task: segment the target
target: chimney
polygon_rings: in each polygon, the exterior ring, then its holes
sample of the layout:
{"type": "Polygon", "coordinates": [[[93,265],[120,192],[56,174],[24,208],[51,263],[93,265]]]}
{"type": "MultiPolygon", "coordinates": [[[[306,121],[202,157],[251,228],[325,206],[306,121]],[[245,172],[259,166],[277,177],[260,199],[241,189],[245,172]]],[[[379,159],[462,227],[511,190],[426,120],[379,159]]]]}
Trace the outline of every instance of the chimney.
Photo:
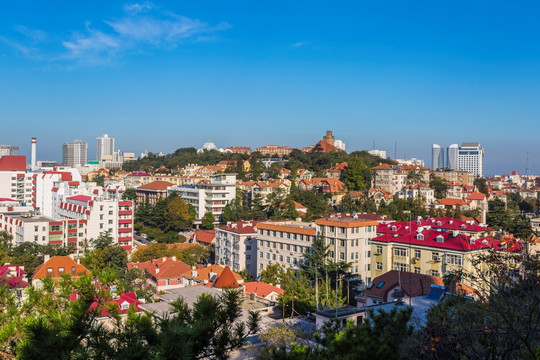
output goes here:
{"type": "Polygon", "coordinates": [[[50,255],[44,255],[44,262],[46,262],[50,260],[50,255]]]}
{"type": "Polygon", "coordinates": [[[167,258],[165,257],[163,257],[162,260],[162,262],[165,262],[167,258]]]}
{"type": "Polygon", "coordinates": [[[36,138],[32,138],[31,143],[31,169],[32,171],[36,171],[37,166],[36,165],[36,138]]]}

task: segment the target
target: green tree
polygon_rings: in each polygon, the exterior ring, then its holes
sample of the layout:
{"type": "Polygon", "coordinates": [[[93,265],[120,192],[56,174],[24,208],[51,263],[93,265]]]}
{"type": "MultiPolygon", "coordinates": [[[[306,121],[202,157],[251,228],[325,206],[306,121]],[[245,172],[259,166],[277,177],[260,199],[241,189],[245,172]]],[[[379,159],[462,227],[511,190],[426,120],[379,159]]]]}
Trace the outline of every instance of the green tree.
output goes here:
{"type": "Polygon", "coordinates": [[[101,272],[104,268],[124,269],[127,263],[127,251],[117,244],[112,244],[113,240],[109,233],[104,233],[97,238],[91,241],[93,248],[92,250],[86,252],[81,260],[81,263],[95,274],[101,272]]]}
{"type": "Polygon", "coordinates": [[[136,189],[134,188],[128,188],[122,195],[122,199],[125,200],[127,200],[136,201],[137,199],[136,189]]]}
{"type": "Polygon", "coordinates": [[[447,195],[448,187],[447,182],[443,179],[431,173],[430,177],[430,181],[429,186],[434,189],[434,192],[435,198],[440,199],[445,198],[447,195]]]}
{"type": "Polygon", "coordinates": [[[214,229],[214,223],[215,219],[211,212],[206,212],[203,217],[201,226],[203,229],[210,230],[214,229]]]}
{"type": "MultiPolygon", "coordinates": [[[[300,267],[304,273],[308,275],[314,282],[316,304],[316,308],[319,309],[319,280],[325,278],[326,280],[326,284],[328,284],[328,277],[329,267],[331,263],[330,254],[330,245],[326,245],[325,236],[321,235],[316,237],[312,245],[310,252],[304,252],[304,260],[301,264],[300,267]]],[[[328,285],[327,288],[327,301],[328,304],[328,285]]]]}
{"type": "Polygon", "coordinates": [[[344,174],[344,178],[343,181],[349,190],[354,191],[367,191],[370,183],[369,174],[369,170],[362,160],[362,159],[354,157],[349,159],[348,163],[348,167],[344,174]]]}
{"type": "Polygon", "coordinates": [[[266,269],[261,272],[261,281],[268,283],[272,285],[276,285],[280,283],[281,276],[283,272],[283,270],[279,264],[278,264],[267,265],[266,269]]]}
{"type": "Polygon", "coordinates": [[[480,177],[476,177],[476,178],[474,181],[474,186],[478,189],[476,190],[484,194],[489,198],[490,195],[486,180],[485,179],[485,178],[480,177]]]}
{"type": "Polygon", "coordinates": [[[177,196],[171,199],[169,203],[165,205],[165,210],[163,215],[165,230],[179,231],[185,229],[190,228],[192,223],[192,217],[191,217],[188,204],[180,197],[177,196]]]}

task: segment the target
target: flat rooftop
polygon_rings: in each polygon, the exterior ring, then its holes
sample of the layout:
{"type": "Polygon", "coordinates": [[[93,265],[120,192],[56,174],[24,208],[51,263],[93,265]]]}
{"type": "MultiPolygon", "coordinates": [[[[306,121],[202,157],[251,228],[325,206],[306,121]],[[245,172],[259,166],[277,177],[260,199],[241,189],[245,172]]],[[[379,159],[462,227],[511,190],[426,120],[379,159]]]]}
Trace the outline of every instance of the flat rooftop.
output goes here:
{"type": "Polygon", "coordinates": [[[26,213],[22,213],[15,214],[17,213],[10,213],[4,214],[8,217],[12,219],[19,220],[25,223],[44,222],[57,221],[59,221],[52,218],[45,216],[41,215],[37,215],[29,217],[24,216],[22,215],[26,213]]]}

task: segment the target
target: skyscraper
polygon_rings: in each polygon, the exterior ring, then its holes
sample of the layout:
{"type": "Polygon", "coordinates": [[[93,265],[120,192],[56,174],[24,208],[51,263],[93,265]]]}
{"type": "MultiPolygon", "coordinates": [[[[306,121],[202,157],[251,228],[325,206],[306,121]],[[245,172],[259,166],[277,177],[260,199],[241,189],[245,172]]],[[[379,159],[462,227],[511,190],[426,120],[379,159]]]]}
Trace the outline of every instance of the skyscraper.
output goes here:
{"type": "Polygon", "coordinates": [[[103,156],[106,155],[113,156],[114,150],[114,143],[115,139],[114,138],[110,138],[109,139],[108,134],[105,134],[101,137],[97,137],[96,140],[96,159],[97,161],[101,161],[103,156]]]}
{"type": "Polygon", "coordinates": [[[432,170],[435,170],[444,168],[444,151],[441,147],[441,146],[437,144],[433,144],[432,147],[432,170]]]}
{"type": "Polygon", "coordinates": [[[462,143],[461,147],[459,147],[458,160],[458,169],[467,171],[477,176],[483,177],[484,171],[484,165],[483,161],[484,155],[484,150],[479,143],[462,143]]]}
{"type": "Polygon", "coordinates": [[[447,149],[447,158],[446,167],[450,169],[454,169],[454,170],[458,169],[458,160],[459,148],[458,144],[451,144],[447,149]]]}
{"type": "Polygon", "coordinates": [[[81,166],[87,164],[87,149],[88,145],[80,140],[74,140],[73,143],[63,143],[62,159],[63,163],[71,167],[81,166]]]}

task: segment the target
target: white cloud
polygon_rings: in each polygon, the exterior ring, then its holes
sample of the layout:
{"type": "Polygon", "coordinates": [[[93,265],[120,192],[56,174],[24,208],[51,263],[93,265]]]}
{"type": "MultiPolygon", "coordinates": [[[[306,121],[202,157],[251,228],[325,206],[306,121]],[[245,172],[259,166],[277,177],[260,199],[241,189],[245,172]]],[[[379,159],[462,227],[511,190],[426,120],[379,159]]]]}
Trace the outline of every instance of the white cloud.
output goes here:
{"type": "Polygon", "coordinates": [[[124,10],[129,13],[134,14],[138,14],[138,13],[153,9],[155,8],[155,5],[149,2],[143,2],[145,3],[141,3],[125,4],[123,7],[124,10]]]}
{"type": "Polygon", "coordinates": [[[2,42],[19,52],[26,56],[30,55],[32,51],[30,48],[11,40],[4,37],[0,37],[0,42],[2,42]]]}
{"type": "Polygon", "coordinates": [[[44,31],[37,29],[31,29],[26,27],[22,25],[17,25],[13,27],[15,30],[31,39],[36,42],[40,42],[44,40],[46,38],[46,34],[44,31]]]}
{"type": "Polygon", "coordinates": [[[291,46],[296,47],[300,47],[306,44],[306,42],[305,42],[300,41],[295,43],[291,46]]]}

